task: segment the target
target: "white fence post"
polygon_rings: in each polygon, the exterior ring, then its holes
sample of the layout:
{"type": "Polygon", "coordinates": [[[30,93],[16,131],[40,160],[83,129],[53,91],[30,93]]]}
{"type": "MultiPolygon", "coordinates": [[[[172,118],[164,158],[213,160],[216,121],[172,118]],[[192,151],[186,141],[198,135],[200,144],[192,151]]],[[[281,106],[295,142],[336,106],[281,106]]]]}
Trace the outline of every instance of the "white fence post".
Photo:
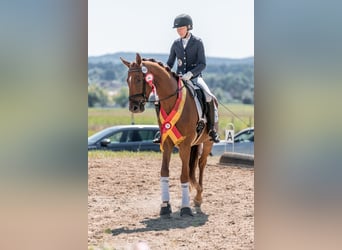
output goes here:
{"type": "Polygon", "coordinates": [[[227,143],[233,144],[232,145],[232,150],[234,153],[234,132],[235,130],[234,125],[233,123],[229,123],[226,127],[225,132],[225,151],[226,153],[226,149],[227,143]]]}

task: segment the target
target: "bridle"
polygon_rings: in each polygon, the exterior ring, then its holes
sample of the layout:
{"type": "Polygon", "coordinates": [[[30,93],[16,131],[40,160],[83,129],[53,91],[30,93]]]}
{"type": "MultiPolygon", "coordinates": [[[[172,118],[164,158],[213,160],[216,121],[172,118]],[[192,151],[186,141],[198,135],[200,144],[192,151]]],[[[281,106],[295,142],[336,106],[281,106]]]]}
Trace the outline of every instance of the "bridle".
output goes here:
{"type": "MultiPolygon", "coordinates": [[[[145,105],[146,102],[149,102],[146,93],[146,85],[147,83],[145,79],[146,77],[146,73],[143,72],[142,67],[138,67],[140,68],[130,68],[128,71],[128,73],[134,72],[138,72],[142,73],[143,77],[143,83],[142,92],[137,94],[131,95],[129,97],[129,101],[136,103],[140,106],[141,105],[145,105]],[[142,97],[142,99],[137,100],[137,97],[142,97]]],[[[153,89],[153,84],[151,86],[153,89]]]]}
{"type": "MultiPolygon", "coordinates": [[[[148,71],[147,69],[143,64],[141,67],[137,68],[129,68],[128,73],[134,72],[138,72],[142,73],[143,77],[143,81],[142,92],[137,94],[131,95],[128,97],[130,101],[139,105],[139,106],[143,106],[147,103],[149,102],[151,103],[155,103],[155,101],[148,101],[148,97],[146,94],[146,87],[147,83],[153,90],[155,87],[153,83],[153,77],[152,75],[152,80],[146,80],[146,79],[150,73],[148,75],[147,72],[148,71]],[[142,99],[137,100],[137,97],[142,97],[142,99]]],[[[181,88],[177,88],[177,90],[173,93],[166,97],[158,100],[158,102],[166,100],[178,94],[182,89],[185,85],[183,84],[181,88]]]]}

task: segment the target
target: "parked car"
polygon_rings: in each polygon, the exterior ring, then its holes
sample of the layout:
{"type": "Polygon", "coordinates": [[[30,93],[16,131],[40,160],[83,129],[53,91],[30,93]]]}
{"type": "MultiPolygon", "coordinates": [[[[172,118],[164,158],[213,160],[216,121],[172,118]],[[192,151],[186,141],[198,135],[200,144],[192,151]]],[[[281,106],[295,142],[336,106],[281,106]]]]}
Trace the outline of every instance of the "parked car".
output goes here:
{"type": "Polygon", "coordinates": [[[214,156],[218,155],[222,155],[225,152],[233,152],[254,155],[254,127],[250,127],[242,130],[235,134],[234,139],[234,144],[232,143],[228,143],[224,140],[222,140],[218,143],[214,143],[213,146],[211,153],[214,156]]]}
{"type": "Polygon", "coordinates": [[[160,152],[160,145],[152,142],[156,135],[160,131],[158,125],[121,125],[107,128],[96,133],[89,137],[88,138],[88,150],[100,150],[123,151],[149,151],[160,152]]]}

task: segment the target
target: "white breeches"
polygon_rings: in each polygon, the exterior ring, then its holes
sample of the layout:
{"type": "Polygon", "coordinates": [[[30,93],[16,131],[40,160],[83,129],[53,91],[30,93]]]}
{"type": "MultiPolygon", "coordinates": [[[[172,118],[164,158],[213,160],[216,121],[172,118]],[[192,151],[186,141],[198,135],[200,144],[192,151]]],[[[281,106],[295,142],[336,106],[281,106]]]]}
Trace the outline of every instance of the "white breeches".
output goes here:
{"type": "Polygon", "coordinates": [[[202,77],[195,77],[197,78],[193,78],[192,80],[194,84],[199,86],[200,88],[204,90],[205,95],[206,99],[207,102],[211,102],[214,96],[211,92],[207,85],[203,79],[202,77]]]}

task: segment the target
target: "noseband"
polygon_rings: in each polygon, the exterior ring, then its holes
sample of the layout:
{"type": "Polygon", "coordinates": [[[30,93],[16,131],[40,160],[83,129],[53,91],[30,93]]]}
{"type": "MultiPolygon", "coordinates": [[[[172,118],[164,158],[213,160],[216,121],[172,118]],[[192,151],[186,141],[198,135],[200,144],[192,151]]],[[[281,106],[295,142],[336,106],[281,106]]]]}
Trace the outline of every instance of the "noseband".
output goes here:
{"type": "Polygon", "coordinates": [[[137,103],[140,107],[141,105],[144,106],[148,99],[146,95],[146,86],[145,75],[142,70],[141,68],[131,68],[127,71],[130,73],[131,72],[141,72],[143,76],[143,85],[142,92],[137,94],[131,95],[129,96],[129,100],[132,102],[137,103]],[[136,98],[141,97],[143,98],[139,100],[136,98]]]}

